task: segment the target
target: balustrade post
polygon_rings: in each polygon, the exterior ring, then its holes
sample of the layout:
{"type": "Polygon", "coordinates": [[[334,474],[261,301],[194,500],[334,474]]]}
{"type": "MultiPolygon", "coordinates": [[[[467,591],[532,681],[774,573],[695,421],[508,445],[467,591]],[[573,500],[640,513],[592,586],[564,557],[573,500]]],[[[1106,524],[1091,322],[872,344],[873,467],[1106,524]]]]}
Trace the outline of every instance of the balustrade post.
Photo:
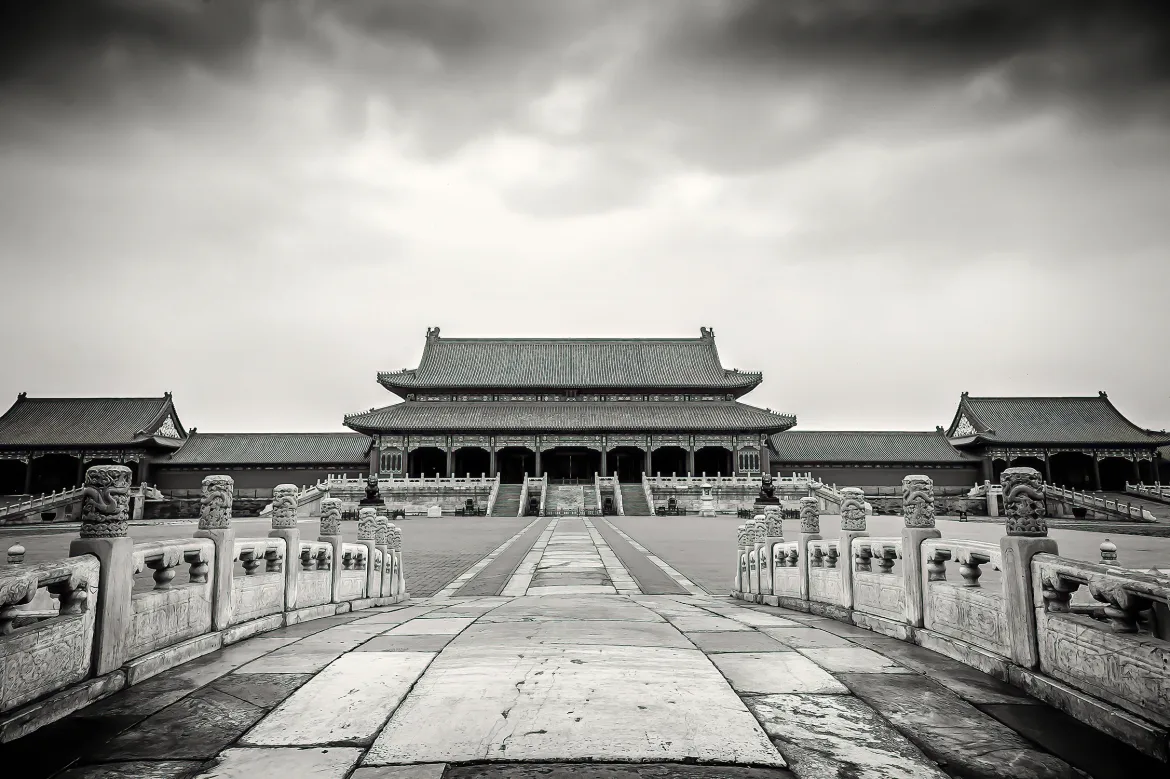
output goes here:
{"type": "Polygon", "coordinates": [[[401,549],[402,545],[402,533],[400,528],[392,522],[389,529],[389,538],[392,557],[394,574],[392,582],[392,593],[399,601],[406,600],[409,596],[407,585],[402,565],[401,549]]]}
{"type": "Polygon", "coordinates": [[[935,527],[935,509],[932,479],[924,475],[909,475],[903,479],[902,495],[904,524],[902,535],[903,578],[906,595],[906,622],[912,626],[921,628],[924,623],[924,576],[921,545],[927,539],[940,538],[941,534],[935,527]]]}
{"type": "Polygon", "coordinates": [[[372,598],[380,595],[380,574],[375,569],[374,562],[377,545],[376,537],[377,529],[377,510],[372,507],[359,508],[357,535],[357,543],[363,545],[366,550],[366,584],[365,597],[372,598]]]}
{"type": "Polygon", "coordinates": [[[297,605],[299,576],[301,565],[297,562],[300,557],[300,535],[297,517],[298,490],[296,486],[291,484],[282,484],[274,488],[271,513],[271,529],[267,537],[284,539],[286,547],[284,572],[284,594],[286,611],[295,609],[297,605]]]}
{"type": "Polygon", "coordinates": [[[86,470],[82,503],[80,537],[70,543],[70,556],[91,554],[98,558],[100,565],[93,651],[93,675],[100,676],[119,668],[125,660],[125,647],[133,615],[132,596],[135,569],[133,540],[128,536],[129,493],[131,481],[131,469],[121,465],[96,465],[86,470]]]}
{"type": "Polygon", "coordinates": [[[1009,642],[1013,662],[1025,668],[1036,668],[1039,663],[1031,563],[1032,558],[1039,553],[1058,554],[1057,542],[1047,537],[1048,530],[1044,517],[1044,493],[1040,474],[1036,469],[1025,467],[1007,468],[1001,476],[1007,535],[1000,540],[1003,571],[1003,586],[1009,642]]]}
{"type": "Polygon", "coordinates": [[[375,519],[375,538],[376,544],[382,555],[382,562],[378,580],[379,584],[377,596],[382,597],[391,595],[392,584],[394,573],[394,567],[390,544],[390,521],[387,516],[377,515],[375,519]]]}
{"type": "Polygon", "coordinates": [[[763,571],[763,564],[762,555],[766,530],[766,524],[764,515],[756,515],[750,523],[748,523],[750,536],[749,541],[749,568],[751,573],[750,590],[756,597],[757,602],[761,602],[764,591],[763,586],[765,578],[763,571]]]}
{"type": "Polygon", "coordinates": [[[733,585],[733,593],[743,593],[749,591],[747,554],[748,542],[748,527],[746,523],[737,526],[736,569],[733,585]]]}
{"type": "Polygon", "coordinates": [[[332,550],[331,585],[331,602],[338,603],[341,590],[341,579],[344,568],[343,561],[343,538],[341,534],[341,510],[342,500],[335,498],[327,498],[322,501],[320,525],[320,532],[318,541],[331,544],[332,550]]]}
{"type": "Polygon", "coordinates": [[[775,595],[774,558],[774,551],[777,544],[783,543],[782,515],[779,506],[770,505],[765,508],[765,538],[760,560],[761,570],[761,587],[763,595],[775,595]],[[764,582],[764,572],[766,572],[766,586],[764,582]]]}
{"type": "Polygon", "coordinates": [[[852,542],[854,538],[869,536],[867,532],[864,492],[858,487],[846,487],[839,490],[842,496],[841,509],[841,531],[839,545],[839,555],[844,558],[844,564],[840,565],[842,581],[842,605],[846,608],[853,608],[854,600],[853,590],[854,570],[852,551],[852,542]]]}
{"type": "Polygon", "coordinates": [[[204,478],[201,485],[199,526],[193,537],[211,539],[214,547],[214,560],[212,566],[212,630],[219,631],[227,628],[231,622],[232,608],[232,585],[234,562],[234,532],[231,528],[231,521],[234,492],[234,480],[228,475],[212,475],[204,478]]]}
{"type": "Polygon", "coordinates": [[[810,556],[808,552],[808,542],[814,540],[821,540],[820,527],[819,500],[815,497],[802,497],[800,501],[800,516],[801,526],[799,536],[797,564],[798,562],[799,574],[800,599],[805,601],[809,600],[809,568],[810,556]]]}

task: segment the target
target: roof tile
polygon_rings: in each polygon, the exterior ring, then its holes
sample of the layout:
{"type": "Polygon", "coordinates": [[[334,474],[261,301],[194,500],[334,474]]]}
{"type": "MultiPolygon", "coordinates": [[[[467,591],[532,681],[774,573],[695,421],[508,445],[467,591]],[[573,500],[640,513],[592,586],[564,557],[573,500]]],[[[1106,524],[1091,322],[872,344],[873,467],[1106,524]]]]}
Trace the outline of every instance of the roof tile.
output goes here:
{"type": "Polygon", "coordinates": [[[779,460],[793,462],[872,463],[948,463],[979,462],[978,458],[955,449],[941,431],[811,431],[789,430],[771,436],[770,440],[779,460]]]}
{"type": "Polygon", "coordinates": [[[169,407],[174,414],[170,396],[139,398],[29,398],[22,395],[0,419],[0,446],[105,446],[130,444],[141,438],[140,433],[153,434],[169,407]]]}
{"type": "Polygon", "coordinates": [[[1130,422],[1112,404],[1105,395],[1087,397],[964,397],[960,407],[971,413],[967,415],[980,438],[1003,443],[1030,443],[1133,444],[1156,445],[1167,440],[1167,436],[1154,436],[1130,422]]]}
{"type": "Polygon", "coordinates": [[[183,446],[166,460],[166,464],[249,464],[304,463],[336,464],[364,462],[370,441],[368,437],[360,433],[343,432],[339,433],[193,433],[183,446]]]}
{"type": "Polygon", "coordinates": [[[432,402],[408,401],[346,418],[346,425],[358,430],[411,431],[554,431],[592,431],[615,430],[638,431],[730,431],[734,430],[771,431],[788,428],[795,423],[795,418],[732,401],[673,402],[432,402]]]}

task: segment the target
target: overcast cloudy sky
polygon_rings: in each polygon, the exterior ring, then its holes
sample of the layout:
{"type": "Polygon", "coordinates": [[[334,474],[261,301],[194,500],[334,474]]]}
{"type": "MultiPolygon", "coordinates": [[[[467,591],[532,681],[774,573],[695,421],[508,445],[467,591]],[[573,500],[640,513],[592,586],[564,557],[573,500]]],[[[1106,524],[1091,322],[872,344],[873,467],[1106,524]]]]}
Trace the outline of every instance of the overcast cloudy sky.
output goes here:
{"type": "Polygon", "coordinates": [[[960,394],[1093,394],[1102,389],[1139,425],[1170,429],[1170,32],[1169,3],[1017,0],[502,1],[5,0],[0,25],[0,408],[25,389],[33,396],[174,394],[184,423],[206,431],[340,430],[342,414],[391,402],[374,373],[416,365],[427,325],[451,336],[691,336],[712,325],[726,366],[764,371],[765,382],[747,401],[796,414],[801,428],[925,429],[948,424],[960,394]]]}

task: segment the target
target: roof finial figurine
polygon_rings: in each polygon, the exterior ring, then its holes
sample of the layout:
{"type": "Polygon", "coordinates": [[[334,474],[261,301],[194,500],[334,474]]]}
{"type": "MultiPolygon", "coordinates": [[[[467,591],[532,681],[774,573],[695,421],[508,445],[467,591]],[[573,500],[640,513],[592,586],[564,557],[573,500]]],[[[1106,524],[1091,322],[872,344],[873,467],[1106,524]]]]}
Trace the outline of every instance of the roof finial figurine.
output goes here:
{"type": "Polygon", "coordinates": [[[1099,391],[1099,397],[1106,398],[1108,397],[1106,392],[1104,391],[1099,391]]]}
{"type": "Polygon", "coordinates": [[[18,401],[21,400],[25,399],[27,396],[27,392],[23,391],[18,393],[18,401]]]}
{"type": "Polygon", "coordinates": [[[439,339],[440,328],[436,326],[432,328],[429,327],[427,328],[426,337],[428,340],[439,339]]]}
{"type": "Polygon", "coordinates": [[[701,337],[714,339],[714,332],[713,328],[701,327],[701,337]]]}

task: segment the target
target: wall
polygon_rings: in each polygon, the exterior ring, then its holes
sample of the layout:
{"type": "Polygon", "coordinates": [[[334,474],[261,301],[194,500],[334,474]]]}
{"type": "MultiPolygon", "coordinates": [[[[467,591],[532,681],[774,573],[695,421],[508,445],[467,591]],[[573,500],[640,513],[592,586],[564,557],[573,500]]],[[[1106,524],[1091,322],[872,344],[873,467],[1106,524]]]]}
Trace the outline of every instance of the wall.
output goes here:
{"type": "Polygon", "coordinates": [[[897,464],[886,466],[868,465],[857,467],[840,464],[830,465],[784,462],[773,459],[771,472],[775,475],[787,475],[794,471],[799,472],[811,471],[814,477],[828,485],[861,487],[873,485],[888,486],[900,486],[904,477],[909,473],[926,475],[934,480],[936,486],[974,486],[977,482],[982,483],[981,465],[977,462],[957,467],[910,465],[897,464]]]}
{"type": "MultiPolygon", "coordinates": [[[[143,519],[165,519],[198,518],[200,514],[200,498],[194,498],[172,499],[160,501],[145,501],[143,519]]],[[[271,498],[258,499],[234,497],[232,508],[233,517],[258,517],[262,509],[271,502],[271,498]]]]}
{"type": "Polygon", "coordinates": [[[330,475],[339,473],[364,474],[368,469],[368,462],[363,462],[323,466],[301,467],[293,466],[258,467],[254,468],[234,467],[196,468],[169,467],[164,464],[153,464],[148,480],[161,489],[200,489],[203,477],[214,474],[225,474],[233,477],[236,489],[266,488],[270,489],[280,484],[288,483],[303,486],[314,484],[330,475]]]}

